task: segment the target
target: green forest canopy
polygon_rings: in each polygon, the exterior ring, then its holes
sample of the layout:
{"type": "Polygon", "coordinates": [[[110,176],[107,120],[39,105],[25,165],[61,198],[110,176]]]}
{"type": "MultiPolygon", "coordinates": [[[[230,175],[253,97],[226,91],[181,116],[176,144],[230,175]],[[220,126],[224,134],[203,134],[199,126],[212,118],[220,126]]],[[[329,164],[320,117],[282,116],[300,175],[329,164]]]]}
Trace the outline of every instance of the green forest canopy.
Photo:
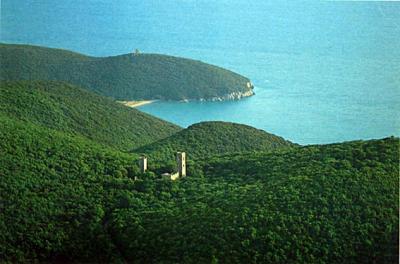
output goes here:
{"type": "Polygon", "coordinates": [[[174,164],[174,153],[178,151],[186,151],[191,159],[205,158],[217,155],[235,152],[258,151],[269,151],[288,148],[298,146],[280,137],[252,127],[245,125],[227,122],[215,121],[203,122],[192,125],[166,138],[144,146],[134,150],[134,152],[147,155],[150,159],[150,164],[153,162],[167,161],[174,164]]]}
{"type": "Polygon", "coordinates": [[[207,99],[224,96],[234,92],[249,92],[253,88],[248,86],[249,79],[231,71],[198,61],[170,56],[154,54],[129,54],[111,57],[91,57],[69,51],[35,46],[7,44],[0,44],[0,76],[1,80],[52,80],[65,81],[116,99],[121,100],[164,99],[171,100],[198,99],[202,98],[207,99]]]}
{"type": "Polygon", "coordinates": [[[66,83],[54,81],[22,81],[10,82],[2,81],[0,85],[0,112],[19,120],[28,121],[43,126],[84,136],[97,142],[123,150],[130,150],[169,136],[182,129],[173,124],[144,113],[135,109],[124,106],[110,99],[66,83]]]}
{"type": "Polygon", "coordinates": [[[399,139],[395,138],[293,148],[278,152],[265,152],[228,154],[197,162],[189,169],[187,178],[177,181],[163,180],[153,173],[140,174],[136,165],[137,156],[123,153],[98,144],[86,138],[8,117],[0,113],[0,247],[0,259],[15,262],[47,261],[52,262],[75,262],[194,263],[369,263],[396,263],[398,259],[398,224],[399,174],[398,159],[399,139]]]}

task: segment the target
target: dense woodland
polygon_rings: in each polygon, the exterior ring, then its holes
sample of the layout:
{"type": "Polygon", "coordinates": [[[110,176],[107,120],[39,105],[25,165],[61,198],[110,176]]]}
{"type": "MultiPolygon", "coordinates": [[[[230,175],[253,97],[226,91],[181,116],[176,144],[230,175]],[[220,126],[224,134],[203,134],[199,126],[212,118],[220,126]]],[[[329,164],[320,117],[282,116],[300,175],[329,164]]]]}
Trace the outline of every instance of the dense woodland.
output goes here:
{"type": "Polygon", "coordinates": [[[0,160],[0,213],[0,255],[2,259],[14,262],[48,261],[52,262],[67,261],[155,263],[246,263],[263,262],[286,263],[290,262],[305,263],[396,263],[398,256],[398,156],[399,140],[395,138],[371,141],[361,141],[330,145],[302,147],[278,153],[262,152],[244,155],[238,154],[221,156],[197,162],[189,171],[188,177],[174,182],[161,179],[153,173],[140,174],[136,165],[137,156],[125,154],[102,146],[84,138],[15,120],[2,116],[0,134],[1,155],[0,160]]]}
{"type": "Polygon", "coordinates": [[[52,263],[338,263],[397,263],[399,256],[398,246],[399,222],[399,138],[394,138],[311,146],[299,146],[276,136],[242,125],[219,122],[208,122],[194,125],[185,130],[65,83],[43,81],[37,82],[1,82],[0,108],[0,262],[21,263],[43,262],[52,263]],[[188,176],[176,181],[161,179],[160,172],[172,165],[167,154],[183,146],[188,148],[188,176]],[[140,173],[137,165],[139,150],[146,151],[155,162],[147,173],[140,173]],[[207,149],[213,155],[205,155],[207,149]],[[143,144],[151,144],[138,149],[143,144]]]}
{"type": "Polygon", "coordinates": [[[63,50],[24,45],[0,44],[0,59],[2,66],[0,70],[0,80],[52,80],[65,81],[119,100],[163,99],[172,100],[195,99],[207,99],[224,96],[233,92],[245,92],[252,89],[246,86],[250,79],[225,69],[198,61],[170,56],[154,54],[129,54],[105,58],[91,57],[63,50]]]}
{"type": "Polygon", "coordinates": [[[192,125],[166,138],[144,146],[134,150],[135,153],[144,154],[149,157],[149,165],[154,168],[159,164],[168,164],[171,168],[175,163],[175,158],[174,153],[178,151],[186,151],[191,159],[208,158],[217,155],[238,152],[267,151],[274,151],[296,147],[297,145],[280,137],[252,127],[245,125],[227,122],[215,121],[210,122],[203,122],[192,125]]]}
{"type": "Polygon", "coordinates": [[[112,100],[69,84],[55,81],[29,81],[7,82],[0,82],[0,112],[18,120],[27,121],[50,128],[84,136],[97,142],[123,150],[128,150],[139,147],[169,136],[182,129],[175,125],[139,111],[119,104],[112,100]]]}

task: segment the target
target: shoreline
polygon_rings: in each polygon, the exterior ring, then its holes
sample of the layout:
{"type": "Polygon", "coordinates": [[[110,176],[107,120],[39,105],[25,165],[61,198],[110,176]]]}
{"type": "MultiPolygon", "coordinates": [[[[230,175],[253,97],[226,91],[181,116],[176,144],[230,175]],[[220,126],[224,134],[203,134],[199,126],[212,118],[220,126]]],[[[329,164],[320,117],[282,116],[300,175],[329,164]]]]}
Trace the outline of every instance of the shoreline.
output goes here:
{"type": "MultiPolygon", "coordinates": [[[[243,99],[255,95],[253,89],[246,92],[233,92],[219,97],[201,98],[192,99],[170,100],[166,100],[169,101],[182,102],[186,103],[191,102],[215,102],[230,101],[234,101],[243,99]]],[[[145,100],[119,101],[117,100],[116,102],[120,103],[128,107],[130,107],[134,108],[159,101],[161,100],[145,100]]]]}
{"type": "Polygon", "coordinates": [[[157,101],[159,100],[142,100],[138,101],[117,101],[117,102],[122,104],[128,107],[136,108],[137,107],[152,103],[157,101]]]}

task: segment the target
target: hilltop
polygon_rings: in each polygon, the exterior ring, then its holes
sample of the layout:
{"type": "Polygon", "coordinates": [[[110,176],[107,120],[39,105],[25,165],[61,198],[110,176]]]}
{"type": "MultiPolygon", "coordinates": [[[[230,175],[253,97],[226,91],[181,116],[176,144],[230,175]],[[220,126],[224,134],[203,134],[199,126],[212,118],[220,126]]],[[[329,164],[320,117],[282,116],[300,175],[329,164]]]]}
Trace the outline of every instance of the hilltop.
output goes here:
{"type": "Polygon", "coordinates": [[[108,263],[112,262],[159,263],[347,263],[395,263],[398,259],[398,216],[399,182],[398,154],[399,142],[397,138],[294,148],[279,152],[235,153],[208,159],[198,163],[196,170],[190,170],[187,178],[177,181],[162,180],[152,173],[140,174],[135,163],[137,156],[119,152],[82,137],[7,117],[0,113],[0,180],[0,206],[0,260],[15,262],[50,262],[54,263],[85,262],[108,263]]]}
{"type": "MultiPolygon", "coordinates": [[[[357,141],[326,145],[300,147],[281,152],[268,152],[228,154],[221,157],[210,158],[199,164],[202,175],[187,177],[188,182],[179,184],[180,192],[174,190],[170,195],[176,206],[164,211],[160,209],[158,213],[153,212],[152,217],[161,221],[147,221],[141,225],[145,231],[124,229],[120,234],[127,240],[132,237],[148,238],[159,237],[152,248],[159,261],[166,260],[179,263],[181,259],[197,260],[197,262],[252,263],[398,263],[399,217],[399,165],[399,139],[391,137],[379,140],[357,141]],[[174,255],[172,248],[186,253],[178,256],[174,255]]],[[[140,243],[133,246],[123,243],[126,252],[133,252],[153,252],[140,243]]],[[[135,218],[133,212],[126,209],[125,215],[127,223],[135,218]]]]}
{"type": "Polygon", "coordinates": [[[253,94],[252,86],[249,79],[231,71],[198,61],[170,56],[154,54],[128,54],[110,57],[92,57],[64,50],[25,45],[0,44],[0,58],[2,65],[0,69],[0,80],[54,80],[65,81],[119,100],[133,100],[156,99],[177,100],[200,99],[212,100],[235,99],[253,94]]]}
{"type": "Polygon", "coordinates": [[[174,157],[173,154],[177,151],[186,151],[191,159],[207,158],[208,157],[234,152],[259,151],[270,151],[289,148],[297,145],[280,137],[246,125],[219,121],[213,121],[209,122],[203,122],[192,125],[187,128],[180,131],[167,138],[158,141],[134,150],[137,153],[147,154],[151,159],[159,161],[172,161],[174,157]]]}
{"type": "Polygon", "coordinates": [[[12,118],[40,125],[46,127],[83,136],[96,142],[122,150],[130,150],[153,142],[169,136],[182,129],[178,126],[141,112],[135,109],[124,106],[112,100],[67,83],[52,81],[19,81],[15,82],[0,82],[0,112],[12,118]]]}
{"type": "Polygon", "coordinates": [[[223,122],[203,122],[184,129],[68,83],[56,81],[3,81],[0,87],[0,262],[23,263],[37,262],[54,263],[88,262],[103,263],[316,263],[398,263],[399,218],[399,138],[390,138],[301,147],[279,137],[245,125],[223,122]],[[162,178],[158,170],[169,166],[176,150],[186,150],[190,159],[187,177],[174,181],[162,178]],[[154,162],[147,173],[141,173],[137,165],[138,153],[147,153],[154,162]]]}

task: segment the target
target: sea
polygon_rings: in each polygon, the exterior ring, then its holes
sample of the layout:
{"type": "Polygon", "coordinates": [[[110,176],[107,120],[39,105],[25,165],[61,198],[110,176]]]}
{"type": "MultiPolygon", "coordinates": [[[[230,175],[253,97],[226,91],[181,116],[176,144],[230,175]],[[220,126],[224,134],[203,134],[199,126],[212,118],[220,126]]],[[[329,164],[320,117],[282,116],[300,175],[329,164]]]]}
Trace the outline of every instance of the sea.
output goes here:
{"type": "Polygon", "coordinates": [[[299,144],[320,144],[400,135],[400,2],[390,1],[312,1],[172,0],[148,0],[144,1],[128,0],[109,1],[101,0],[73,0],[65,1],[43,0],[1,0],[1,42],[39,45],[72,50],[94,56],[110,56],[132,52],[135,48],[145,53],[159,53],[190,58],[224,67],[250,78],[255,86],[255,95],[238,101],[210,102],[184,102],[160,101],[139,107],[140,110],[185,127],[197,122],[215,120],[243,123],[283,137],[299,144]]]}

